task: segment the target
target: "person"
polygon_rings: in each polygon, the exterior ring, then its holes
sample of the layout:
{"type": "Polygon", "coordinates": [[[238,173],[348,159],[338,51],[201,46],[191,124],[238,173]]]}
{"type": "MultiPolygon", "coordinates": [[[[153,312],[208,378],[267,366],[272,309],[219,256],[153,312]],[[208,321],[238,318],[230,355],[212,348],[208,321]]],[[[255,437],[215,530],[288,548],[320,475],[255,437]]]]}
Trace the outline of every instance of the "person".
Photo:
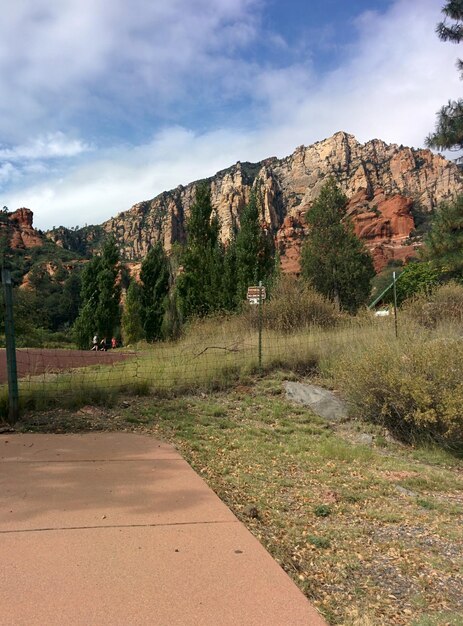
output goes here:
{"type": "Polygon", "coordinates": [[[117,341],[115,337],[113,336],[111,340],[111,348],[113,349],[117,348],[117,341]]]}
{"type": "Polygon", "coordinates": [[[100,351],[107,351],[106,342],[106,338],[103,338],[100,343],[100,351]]]}
{"type": "Polygon", "coordinates": [[[95,334],[92,341],[92,346],[91,350],[94,351],[98,351],[98,338],[97,334],[95,334]]]}

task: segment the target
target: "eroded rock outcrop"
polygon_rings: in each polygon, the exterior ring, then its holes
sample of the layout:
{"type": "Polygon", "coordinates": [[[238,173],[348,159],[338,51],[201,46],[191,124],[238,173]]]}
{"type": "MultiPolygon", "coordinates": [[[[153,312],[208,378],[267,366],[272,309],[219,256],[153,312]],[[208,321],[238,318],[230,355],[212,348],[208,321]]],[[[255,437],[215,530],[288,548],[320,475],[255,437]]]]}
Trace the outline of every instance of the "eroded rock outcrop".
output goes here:
{"type": "Polygon", "coordinates": [[[7,218],[0,221],[0,232],[5,233],[8,238],[8,242],[11,249],[26,249],[44,245],[45,237],[33,228],[33,212],[27,208],[20,208],[11,213],[6,212],[3,217],[7,218]]]}
{"type": "MultiPolygon", "coordinates": [[[[253,185],[259,182],[263,199],[261,221],[275,238],[284,271],[298,272],[301,243],[307,228],[305,216],[329,176],[333,176],[349,199],[349,212],[356,231],[371,251],[378,271],[390,260],[407,259],[416,253],[416,244],[410,241],[414,228],[414,211],[430,212],[442,201],[453,197],[463,191],[462,177],[456,165],[428,150],[420,150],[389,144],[377,139],[361,144],[351,135],[339,131],[332,137],[309,146],[300,146],[288,157],[282,159],[270,158],[256,164],[240,162],[210,178],[213,207],[220,220],[222,240],[227,242],[234,226],[239,226],[240,214],[248,199],[253,185]]],[[[143,258],[154,243],[160,240],[168,251],[175,242],[184,242],[186,238],[185,225],[194,197],[196,182],[163,193],[151,200],[140,203],[104,223],[102,229],[115,235],[124,256],[133,261],[143,258]]]]}

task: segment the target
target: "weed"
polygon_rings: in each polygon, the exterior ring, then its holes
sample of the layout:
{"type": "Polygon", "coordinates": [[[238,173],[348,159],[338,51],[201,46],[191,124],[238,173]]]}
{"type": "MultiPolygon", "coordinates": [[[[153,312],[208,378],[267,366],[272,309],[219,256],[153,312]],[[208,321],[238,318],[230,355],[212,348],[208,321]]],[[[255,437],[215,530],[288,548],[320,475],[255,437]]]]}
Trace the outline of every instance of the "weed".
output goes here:
{"type": "Polygon", "coordinates": [[[307,537],[307,541],[312,545],[318,548],[325,549],[330,547],[330,543],[329,539],[320,536],[308,535],[307,537]]]}
{"type": "Polygon", "coordinates": [[[319,506],[315,507],[314,512],[317,517],[327,517],[331,514],[332,510],[330,506],[326,505],[317,505],[319,506]]]}

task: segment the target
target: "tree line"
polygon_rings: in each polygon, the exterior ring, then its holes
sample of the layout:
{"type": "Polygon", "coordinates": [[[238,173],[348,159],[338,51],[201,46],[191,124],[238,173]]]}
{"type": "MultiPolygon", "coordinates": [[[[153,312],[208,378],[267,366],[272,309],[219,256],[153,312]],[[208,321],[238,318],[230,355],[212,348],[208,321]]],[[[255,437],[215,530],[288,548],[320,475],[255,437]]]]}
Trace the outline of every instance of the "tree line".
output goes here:
{"type": "Polygon", "coordinates": [[[261,280],[269,288],[274,279],[276,266],[273,236],[262,228],[260,222],[261,197],[258,187],[252,189],[249,201],[240,215],[240,228],[235,227],[230,241],[225,245],[220,238],[220,222],[213,210],[209,185],[202,183],[197,185],[195,197],[186,226],[187,244],[168,256],[160,242],[152,246],[142,263],[139,280],[129,278],[122,309],[120,305],[122,286],[123,267],[114,238],[107,239],[101,254],[87,263],[82,273],[82,307],[74,326],[76,341],[80,348],[87,347],[91,336],[96,333],[101,337],[109,337],[120,331],[124,343],[133,343],[140,340],[153,341],[178,337],[184,322],[195,317],[203,317],[212,313],[237,311],[246,295],[247,287],[261,280]]]}
{"type": "MultiPolygon", "coordinates": [[[[219,312],[233,312],[239,310],[246,298],[247,288],[262,281],[270,293],[279,273],[279,257],[274,245],[273,235],[262,226],[262,196],[259,183],[253,187],[248,202],[241,212],[239,227],[235,225],[229,242],[223,243],[220,237],[220,222],[213,209],[209,184],[204,183],[197,185],[195,199],[186,225],[187,242],[184,248],[168,257],[159,241],[151,248],[141,266],[139,280],[131,279],[127,287],[124,304],[120,307],[122,266],[114,239],[108,239],[101,254],[88,262],[82,274],[81,309],[74,326],[77,343],[82,348],[87,347],[92,336],[109,337],[120,330],[124,343],[132,343],[141,340],[149,342],[177,337],[185,321],[219,312]]],[[[331,178],[323,188],[308,215],[309,232],[302,253],[302,278],[310,283],[319,291],[336,302],[340,308],[354,312],[367,301],[374,272],[371,257],[353,231],[352,225],[345,218],[347,199],[331,178]]]]}

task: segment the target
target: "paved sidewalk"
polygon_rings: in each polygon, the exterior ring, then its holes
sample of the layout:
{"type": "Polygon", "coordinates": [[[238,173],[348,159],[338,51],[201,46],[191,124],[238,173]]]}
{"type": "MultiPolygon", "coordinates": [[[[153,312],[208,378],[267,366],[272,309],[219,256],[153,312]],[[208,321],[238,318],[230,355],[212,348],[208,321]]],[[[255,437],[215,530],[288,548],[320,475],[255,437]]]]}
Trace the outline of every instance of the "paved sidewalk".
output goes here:
{"type": "Polygon", "coordinates": [[[148,437],[121,433],[99,433],[80,435],[52,435],[24,434],[0,435],[0,625],[78,625],[231,626],[271,626],[300,625],[321,626],[325,623],[289,578],[256,540],[172,447],[148,437]]]}

